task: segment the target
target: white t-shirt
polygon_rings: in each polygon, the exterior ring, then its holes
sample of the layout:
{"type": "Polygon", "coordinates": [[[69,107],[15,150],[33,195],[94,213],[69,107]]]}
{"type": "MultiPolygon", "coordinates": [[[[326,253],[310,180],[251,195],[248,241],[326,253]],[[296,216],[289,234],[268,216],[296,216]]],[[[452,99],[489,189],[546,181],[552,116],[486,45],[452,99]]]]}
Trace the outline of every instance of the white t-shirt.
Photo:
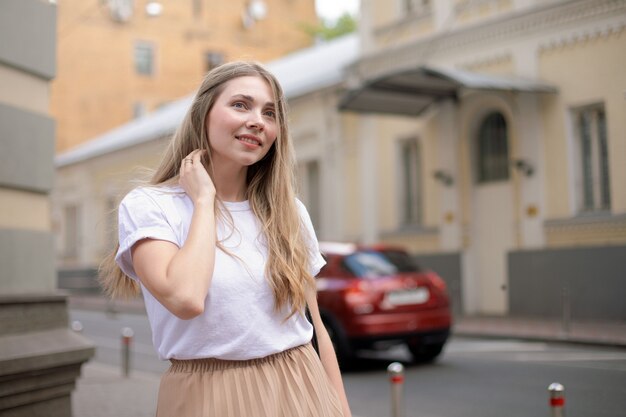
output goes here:
{"type": "MultiPolygon", "coordinates": [[[[251,209],[248,201],[223,203],[232,217],[234,229],[225,221],[217,221],[217,236],[227,250],[236,255],[238,259],[216,248],[214,271],[203,314],[190,320],[179,319],[161,305],[142,284],[142,291],[153,337],[153,343],[161,359],[184,359],[215,358],[229,360],[244,360],[268,356],[309,342],[312,336],[312,326],[302,314],[295,314],[285,321],[291,309],[287,307],[277,314],[274,310],[274,295],[264,275],[267,253],[264,236],[260,232],[259,223],[251,209]]],[[[194,207],[192,202],[181,187],[141,187],[130,192],[122,201],[119,208],[119,249],[116,256],[116,261],[124,273],[140,282],[132,265],[131,247],[141,239],[150,238],[169,241],[181,247],[186,240],[194,207]]],[[[297,204],[305,232],[309,235],[308,246],[310,254],[309,271],[314,277],[324,264],[308,212],[298,199],[297,204]]]]}

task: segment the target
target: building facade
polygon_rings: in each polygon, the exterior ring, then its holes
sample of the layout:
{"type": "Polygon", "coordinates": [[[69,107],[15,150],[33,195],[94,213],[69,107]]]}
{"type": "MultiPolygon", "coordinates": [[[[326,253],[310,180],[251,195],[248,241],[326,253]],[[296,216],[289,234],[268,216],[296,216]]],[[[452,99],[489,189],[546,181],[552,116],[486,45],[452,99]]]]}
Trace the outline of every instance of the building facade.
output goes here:
{"type": "MultiPolygon", "coordinates": [[[[362,0],[359,34],[290,55],[268,64],[285,86],[289,96],[291,129],[298,157],[302,199],[309,208],[320,239],[363,242],[385,242],[406,246],[425,266],[436,270],[447,280],[457,314],[475,314],[559,317],[565,312],[578,320],[626,320],[624,260],[626,253],[626,190],[619,185],[626,180],[626,118],[626,2],[622,0],[444,0],[440,1],[410,0],[362,0]]],[[[105,140],[101,137],[85,148],[59,156],[59,176],[73,176],[78,182],[95,175],[85,162],[111,167],[118,163],[112,151],[97,147],[105,140]]],[[[111,132],[119,141],[119,157],[162,140],[111,132]]],[[[98,178],[111,182],[104,168],[98,178]]]]}
{"type": "Polygon", "coordinates": [[[357,240],[396,242],[410,246],[428,264],[448,270],[449,279],[458,274],[451,284],[457,306],[466,313],[558,316],[566,308],[578,319],[626,319],[626,312],[620,300],[626,292],[622,255],[626,254],[626,190],[619,184],[626,179],[624,111],[626,107],[626,1],[453,0],[449,1],[408,0],[395,2],[396,8],[381,0],[363,0],[361,11],[362,57],[349,68],[349,92],[342,97],[340,108],[360,113],[358,170],[347,186],[361,191],[348,210],[353,222],[344,235],[357,240]]]}
{"type": "Polygon", "coordinates": [[[266,61],[311,44],[311,37],[302,30],[302,26],[315,24],[317,20],[313,0],[300,1],[284,0],[240,0],[227,2],[215,0],[117,0],[95,1],[88,5],[79,0],[57,0],[58,16],[58,74],[52,84],[51,96],[52,112],[57,122],[56,135],[56,151],[64,151],[113,128],[143,115],[187,94],[196,87],[207,70],[228,60],[253,57],[258,60],[266,61]]]}

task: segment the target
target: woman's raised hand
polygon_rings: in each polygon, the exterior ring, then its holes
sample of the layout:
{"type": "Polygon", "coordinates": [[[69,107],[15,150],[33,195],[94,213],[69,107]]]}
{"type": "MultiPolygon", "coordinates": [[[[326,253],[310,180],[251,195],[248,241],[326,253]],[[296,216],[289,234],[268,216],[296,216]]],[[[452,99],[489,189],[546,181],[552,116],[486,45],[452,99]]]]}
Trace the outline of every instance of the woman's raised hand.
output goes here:
{"type": "Polygon", "coordinates": [[[180,176],[179,182],[194,203],[201,199],[214,199],[216,190],[213,182],[201,161],[201,157],[206,153],[206,150],[197,150],[193,151],[181,161],[180,176]]]}

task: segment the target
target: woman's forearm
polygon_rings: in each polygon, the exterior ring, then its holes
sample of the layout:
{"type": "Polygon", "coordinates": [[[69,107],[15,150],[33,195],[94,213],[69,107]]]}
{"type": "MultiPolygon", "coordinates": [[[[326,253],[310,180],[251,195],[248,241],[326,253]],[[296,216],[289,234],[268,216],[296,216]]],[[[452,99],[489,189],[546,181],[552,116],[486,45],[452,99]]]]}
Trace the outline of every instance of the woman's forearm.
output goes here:
{"type": "Polygon", "coordinates": [[[188,308],[200,315],[204,307],[204,301],[208,292],[212,277],[215,259],[216,241],[216,233],[214,203],[214,199],[207,198],[194,202],[194,209],[187,238],[184,244],[171,260],[167,268],[166,279],[168,283],[170,301],[176,304],[184,304],[181,308],[188,308]]]}
{"type": "Polygon", "coordinates": [[[318,343],[320,355],[320,359],[327,374],[340,399],[344,417],[351,417],[351,413],[338,363],[335,352],[333,348],[332,343],[325,328],[322,325],[320,330],[316,329],[318,343]]]}

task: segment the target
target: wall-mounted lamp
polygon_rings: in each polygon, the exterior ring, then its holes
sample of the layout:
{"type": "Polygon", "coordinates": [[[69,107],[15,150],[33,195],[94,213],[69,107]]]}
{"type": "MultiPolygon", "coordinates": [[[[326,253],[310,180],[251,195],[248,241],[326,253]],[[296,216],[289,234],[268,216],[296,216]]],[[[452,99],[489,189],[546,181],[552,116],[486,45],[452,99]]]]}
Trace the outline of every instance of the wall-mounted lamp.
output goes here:
{"type": "Polygon", "coordinates": [[[528,177],[532,176],[534,172],[534,168],[531,163],[523,159],[516,159],[511,162],[514,168],[515,168],[523,174],[528,177]]]}
{"type": "Polygon", "coordinates": [[[433,176],[436,180],[440,181],[443,185],[447,186],[451,186],[452,185],[454,181],[451,175],[447,172],[443,170],[437,170],[433,172],[433,176]]]}

